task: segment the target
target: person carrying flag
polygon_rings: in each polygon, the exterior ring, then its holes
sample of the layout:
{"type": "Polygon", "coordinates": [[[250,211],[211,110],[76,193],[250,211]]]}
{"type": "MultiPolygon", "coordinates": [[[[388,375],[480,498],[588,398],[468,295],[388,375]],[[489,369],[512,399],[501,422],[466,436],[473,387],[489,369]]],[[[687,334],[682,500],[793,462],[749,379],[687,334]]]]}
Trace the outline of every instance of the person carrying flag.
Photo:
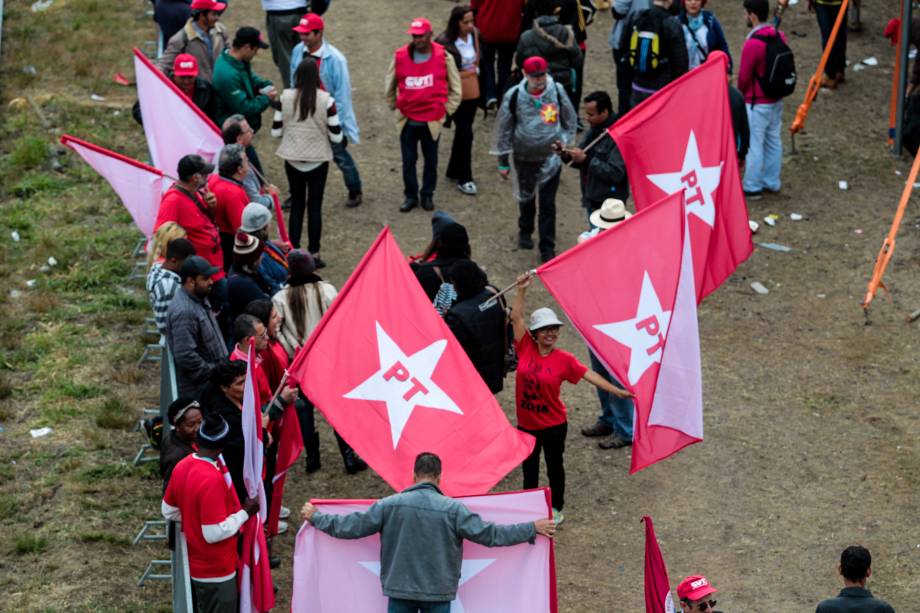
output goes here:
{"type": "Polygon", "coordinates": [[[535,437],[536,443],[531,454],[523,463],[523,489],[532,489],[538,486],[540,455],[541,448],[546,462],[552,498],[553,517],[557,525],[562,523],[565,489],[565,473],[563,457],[568,424],[565,405],[561,400],[560,389],[563,380],[575,385],[583,379],[600,389],[621,398],[633,397],[631,393],[615,386],[596,373],[590,370],[569,352],[556,348],[562,323],[549,307],[540,308],[531,313],[529,325],[524,322],[525,296],[533,277],[531,273],[523,273],[518,279],[511,315],[518,360],[516,379],[516,409],[519,429],[535,437]]]}

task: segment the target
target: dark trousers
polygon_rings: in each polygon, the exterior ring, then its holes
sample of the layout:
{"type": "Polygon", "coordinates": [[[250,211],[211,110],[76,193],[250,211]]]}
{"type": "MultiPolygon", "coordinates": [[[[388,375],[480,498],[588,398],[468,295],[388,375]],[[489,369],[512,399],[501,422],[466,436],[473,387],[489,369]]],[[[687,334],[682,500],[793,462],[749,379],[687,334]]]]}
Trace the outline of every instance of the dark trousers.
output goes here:
{"type": "Polygon", "coordinates": [[[468,100],[462,102],[452,117],[454,128],[454,137],[449,161],[447,167],[446,176],[461,183],[465,183],[473,180],[471,159],[474,134],[473,125],[478,107],[478,100],[468,100]]]}
{"type": "Polygon", "coordinates": [[[621,116],[628,112],[632,107],[631,101],[633,76],[626,62],[626,54],[613,50],[613,55],[616,72],[616,80],[618,108],[618,116],[621,116]]]}
{"type": "Polygon", "coordinates": [[[281,74],[283,84],[285,89],[290,88],[290,60],[293,48],[300,40],[298,34],[291,29],[297,26],[303,13],[307,12],[305,8],[294,11],[279,11],[274,13],[266,13],[266,26],[267,36],[270,44],[272,59],[281,74]]]}
{"type": "Polygon", "coordinates": [[[414,125],[407,121],[400,135],[400,142],[402,158],[402,170],[404,186],[404,193],[407,200],[418,202],[420,196],[424,198],[432,198],[436,187],[437,179],[438,147],[438,140],[432,138],[431,132],[427,124],[421,125],[414,125]],[[416,166],[418,159],[418,150],[420,146],[424,160],[422,188],[419,192],[416,166]]]}
{"type": "Polygon", "coordinates": [[[285,169],[288,179],[291,196],[291,206],[289,216],[289,233],[292,244],[295,248],[299,248],[303,227],[304,213],[305,207],[307,212],[308,251],[313,254],[320,253],[320,241],[322,230],[322,208],[324,193],[328,172],[328,161],[308,172],[301,172],[286,162],[285,169]]]}
{"type": "MultiPolygon", "coordinates": [[[[305,395],[300,394],[294,406],[297,412],[300,425],[307,465],[315,464],[318,468],[320,463],[319,452],[319,434],[315,428],[315,407],[305,395]]],[[[351,447],[338,433],[334,431],[340,453],[347,466],[348,461],[354,459],[356,455],[351,447]]]]}
{"type": "Polygon", "coordinates": [[[536,177],[543,162],[533,162],[515,161],[516,169],[518,175],[519,189],[523,192],[534,193],[529,200],[519,202],[519,235],[528,237],[533,233],[538,204],[539,208],[538,226],[539,230],[539,249],[542,256],[554,253],[555,247],[555,223],[556,211],[555,198],[559,185],[561,169],[545,182],[539,185],[535,185],[536,177]]]}
{"type": "MultiPolygon", "coordinates": [[[[825,66],[825,74],[830,78],[835,78],[844,73],[846,61],[847,31],[847,19],[845,15],[842,23],[825,66]]],[[[815,3],[815,11],[821,34],[821,40],[822,52],[825,48],[842,5],[828,5],[815,3]]]]}
{"type": "Polygon", "coordinates": [[[343,138],[340,143],[332,143],[333,161],[342,173],[345,185],[350,195],[362,192],[362,185],[360,177],[355,161],[347,149],[347,138],[343,138]]]}
{"type": "Polygon", "coordinates": [[[192,579],[191,583],[197,606],[196,613],[238,613],[238,600],[237,577],[219,583],[201,582],[192,579]]]}
{"type": "Polygon", "coordinates": [[[539,479],[540,453],[542,449],[547,468],[547,472],[551,493],[552,507],[559,511],[563,510],[565,489],[564,448],[567,431],[567,422],[547,428],[538,430],[530,430],[520,427],[519,429],[535,437],[536,443],[533,452],[522,464],[524,489],[532,489],[538,487],[539,479]]]}
{"type": "Polygon", "coordinates": [[[387,613],[450,613],[451,609],[451,601],[441,602],[435,602],[408,600],[390,597],[388,601],[387,613]]]}
{"type": "Polygon", "coordinates": [[[491,43],[481,40],[480,44],[481,60],[480,65],[485,101],[495,98],[500,102],[504,93],[510,85],[509,80],[513,59],[516,49],[517,43],[491,43]]]}

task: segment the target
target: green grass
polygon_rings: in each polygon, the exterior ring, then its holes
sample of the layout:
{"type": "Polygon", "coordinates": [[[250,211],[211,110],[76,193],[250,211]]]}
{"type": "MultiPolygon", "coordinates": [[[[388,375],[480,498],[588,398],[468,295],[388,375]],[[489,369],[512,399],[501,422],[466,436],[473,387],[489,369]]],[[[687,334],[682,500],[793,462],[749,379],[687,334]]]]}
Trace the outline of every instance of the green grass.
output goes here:
{"type": "Polygon", "coordinates": [[[129,428],[135,424],[137,419],[126,402],[119,398],[111,397],[105,400],[96,412],[95,421],[96,425],[104,429],[119,429],[124,430],[129,428]]]}
{"type": "Polygon", "coordinates": [[[46,537],[36,534],[27,533],[16,535],[14,542],[14,552],[18,555],[41,554],[47,550],[48,544],[46,537]]]}

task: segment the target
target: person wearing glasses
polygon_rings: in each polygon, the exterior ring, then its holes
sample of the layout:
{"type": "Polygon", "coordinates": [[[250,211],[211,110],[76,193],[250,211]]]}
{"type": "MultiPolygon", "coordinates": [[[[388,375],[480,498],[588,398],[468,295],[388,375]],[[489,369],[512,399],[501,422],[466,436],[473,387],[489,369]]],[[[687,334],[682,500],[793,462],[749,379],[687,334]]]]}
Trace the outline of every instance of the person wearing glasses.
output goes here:
{"type": "Polygon", "coordinates": [[[684,613],[708,612],[717,613],[714,608],[718,602],[712,597],[718,590],[711,585],[707,578],[701,575],[693,575],[685,578],[677,587],[677,592],[680,603],[681,609],[684,613]]]}

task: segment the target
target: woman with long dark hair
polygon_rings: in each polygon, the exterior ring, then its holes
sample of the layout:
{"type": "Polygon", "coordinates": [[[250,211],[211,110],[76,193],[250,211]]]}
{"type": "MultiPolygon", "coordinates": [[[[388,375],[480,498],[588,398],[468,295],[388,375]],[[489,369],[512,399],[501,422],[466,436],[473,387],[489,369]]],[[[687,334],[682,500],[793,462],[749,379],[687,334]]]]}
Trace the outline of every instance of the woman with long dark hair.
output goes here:
{"type": "Polygon", "coordinates": [[[462,89],[462,102],[451,117],[454,125],[454,138],[446,173],[448,179],[456,182],[459,190],[468,195],[476,195],[477,188],[472,175],[472,159],[473,127],[476,112],[481,99],[478,79],[480,55],[479,36],[474,24],[474,14],[470,5],[459,5],[452,8],[446,29],[436,39],[452,56],[460,72],[462,89]]]}
{"type": "Polygon", "coordinates": [[[329,162],[333,156],[330,142],[341,142],[343,135],[334,101],[326,91],[322,90],[317,63],[313,58],[307,58],[299,64],[294,76],[294,88],[284,90],[280,98],[281,106],[280,121],[277,114],[272,130],[273,136],[280,136],[282,140],[276,154],[284,160],[291,196],[291,207],[289,219],[290,239],[294,247],[300,247],[305,208],[307,213],[308,250],[313,256],[318,269],[326,265],[319,257],[322,228],[322,206],[329,162]]]}

